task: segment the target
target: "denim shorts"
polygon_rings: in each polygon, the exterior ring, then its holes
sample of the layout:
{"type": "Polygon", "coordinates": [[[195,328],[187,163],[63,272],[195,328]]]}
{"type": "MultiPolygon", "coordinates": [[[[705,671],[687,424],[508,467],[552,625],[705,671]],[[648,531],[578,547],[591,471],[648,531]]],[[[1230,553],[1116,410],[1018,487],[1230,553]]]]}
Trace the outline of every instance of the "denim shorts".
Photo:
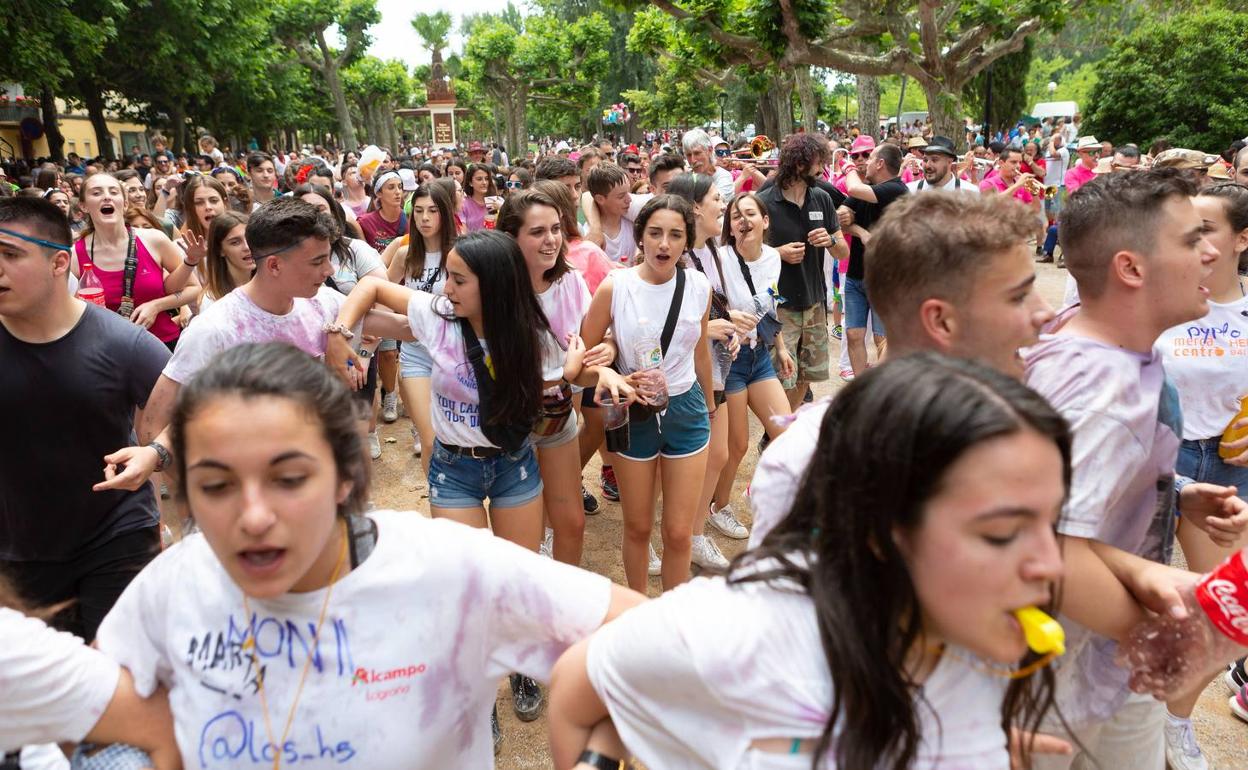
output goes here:
{"type": "Polygon", "coordinates": [[[430,487],[430,504],[442,508],[473,508],[481,506],[488,498],[492,508],[513,508],[521,506],[538,497],[543,489],[535,454],[531,443],[512,453],[502,453],[494,457],[480,459],[457,455],[446,449],[440,440],[436,440],[429,471],[430,487]]]}
{"type": "Polygon", "coordinates": [[[1226,464],[1218,454],[1218,447],[1222,437],[1213,437],[1208,439],[1182,441],[1176,465],[1176,473],[1196,481],[1225,486],[1236,486],[1239,491],[1239,497],[1244,498],[1248,493],[1248,468],[1226,464]]]}
{"type": "Polygon", "coordinates": [[[734,394],[744,391],[752,384],[769,379],[777,379],[777,375],[772,362],[770,353],[766,345],[760,342],[754,347],[742,347],[732,365],[725,382],[725,393],[734,394]]]}
{"type": "Polygon", "coordinates": [[[386,352],[398,349],[398,344],[397,340],[387,338],[383,338],[378,347],[377,352],[386,352]]]}
{"type": "MultiPolygon", "coordinates": [[[[846,276],[843,289],[845,301],[845,319],[844,328],[849,329],[865,329],[867,325],[868,314],[871,310],[864,282],[860,280],[846,276]]],[[[874,334],[881,337],[886,336],[884,325],[880,319],[878,313],[871,313],[871,323],[874,334]]]]}
{"type": "Polygon", "coordinates": [[[644,422],[629,422],[629,449],[620,453],[623,457],[638,461],[647,461],[661,456],[671,459],[679,459],[697,454],[708,446],[710,437],[710,426],[708,412],[702,388],[696,384],[681,395],[671,397],[665,411],[644,422]]]}
{"type": "Polygon", "coordinates": [[[424,345],[416,342],[404,342],[400,349],[400,373],[403,378],[431,377],[432,371],[432,358],[424,345]]]}

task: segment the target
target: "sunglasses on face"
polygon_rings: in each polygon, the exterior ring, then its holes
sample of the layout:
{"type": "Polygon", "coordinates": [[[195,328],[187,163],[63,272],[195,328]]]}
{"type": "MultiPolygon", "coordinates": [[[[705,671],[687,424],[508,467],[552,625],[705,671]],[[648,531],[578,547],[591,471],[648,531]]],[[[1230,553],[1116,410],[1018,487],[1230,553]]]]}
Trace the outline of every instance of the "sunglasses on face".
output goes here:
{"type": "Polygon", "coordinates": [[[522,189],[522,182],[509,180],[505,184],[507,189],[522,189]]]}
{"type": "Polygon", "coordinates": [[[866,159],[870,157],[870,152],[862,152],[858,153],[850,153],[849,156],[851,159],[856,160],[866,159]]]}
{"type": "Polygon", "coordinates": [[[627,167],[627,170],[630,174],[639,175],[643,172],[643,168],[639,167],[627,167]]]}
{"type": "Polygon", "coordinates": [[[730,149],[724,148],[718,148],[714,150],[715,157],[728,157],[731,153],[730,149]]]}

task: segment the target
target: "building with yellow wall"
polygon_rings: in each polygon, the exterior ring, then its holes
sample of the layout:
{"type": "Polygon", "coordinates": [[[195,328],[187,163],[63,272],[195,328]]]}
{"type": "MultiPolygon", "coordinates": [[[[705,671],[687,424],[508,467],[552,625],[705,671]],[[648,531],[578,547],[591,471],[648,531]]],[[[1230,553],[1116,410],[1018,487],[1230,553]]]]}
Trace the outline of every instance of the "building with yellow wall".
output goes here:
{"type": "MultiPolygon", "coordinates": [[[[23,136],[22,121],[35,121],[42,130],[42,115],[39,107],[26,103],[26,98],[15,94],[0,84],[0,94],[7,98],[0,100],[0,157],[24,158],[29,161],[50,155],[45,133],[33,141],[23,136]]],[[[83,157],[93,157],[104,153],[85,110],[68,110],[64,102],[58,99],[59,125],[65,140],[64,153],[74,152],[83,157]]],[[[136,145],[144,152],[150,152],[149,132],[147,127],[140,124],[119,120],[114,116],[109,116],[107,123],[114,154],[118,157],[125,155],[136,145]]]]}

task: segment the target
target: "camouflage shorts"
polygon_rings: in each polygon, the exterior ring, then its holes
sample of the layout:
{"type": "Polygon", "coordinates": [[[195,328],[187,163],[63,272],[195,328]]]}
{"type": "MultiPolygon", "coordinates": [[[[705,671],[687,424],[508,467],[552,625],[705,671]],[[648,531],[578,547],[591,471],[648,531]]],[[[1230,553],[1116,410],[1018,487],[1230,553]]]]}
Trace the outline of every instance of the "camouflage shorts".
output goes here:
{"type": "MultiPolygon", "coordinates": [[[[804,310],[791,310],[783,307],[777,308],[777,314],[782,326],[781,332],[785,346],[796,365],[796,377],[781,380],[782,388],[791,389],[799,382],[821,382],[829,379],[829,335],[827,327],[826,310],[821,303],[804,310]]],[[[773,364],[778,373],[781,368],[776,353],[773,348],[773,364]]]]}

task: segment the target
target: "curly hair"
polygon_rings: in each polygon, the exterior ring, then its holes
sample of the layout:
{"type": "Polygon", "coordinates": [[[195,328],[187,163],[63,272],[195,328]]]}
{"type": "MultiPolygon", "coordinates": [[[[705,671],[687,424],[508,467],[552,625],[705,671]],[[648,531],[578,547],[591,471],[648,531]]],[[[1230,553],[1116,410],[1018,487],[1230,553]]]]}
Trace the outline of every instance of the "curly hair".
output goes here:
{"type": "Polygon", "coordinates": [[[824,158],[825,147],[813,134],[805,133],[792,134],[785,141],[780,152],[775,184],[782,190],[799,180],[804,181],[809,178],[808,171],[812,164],[824,158]]]}

